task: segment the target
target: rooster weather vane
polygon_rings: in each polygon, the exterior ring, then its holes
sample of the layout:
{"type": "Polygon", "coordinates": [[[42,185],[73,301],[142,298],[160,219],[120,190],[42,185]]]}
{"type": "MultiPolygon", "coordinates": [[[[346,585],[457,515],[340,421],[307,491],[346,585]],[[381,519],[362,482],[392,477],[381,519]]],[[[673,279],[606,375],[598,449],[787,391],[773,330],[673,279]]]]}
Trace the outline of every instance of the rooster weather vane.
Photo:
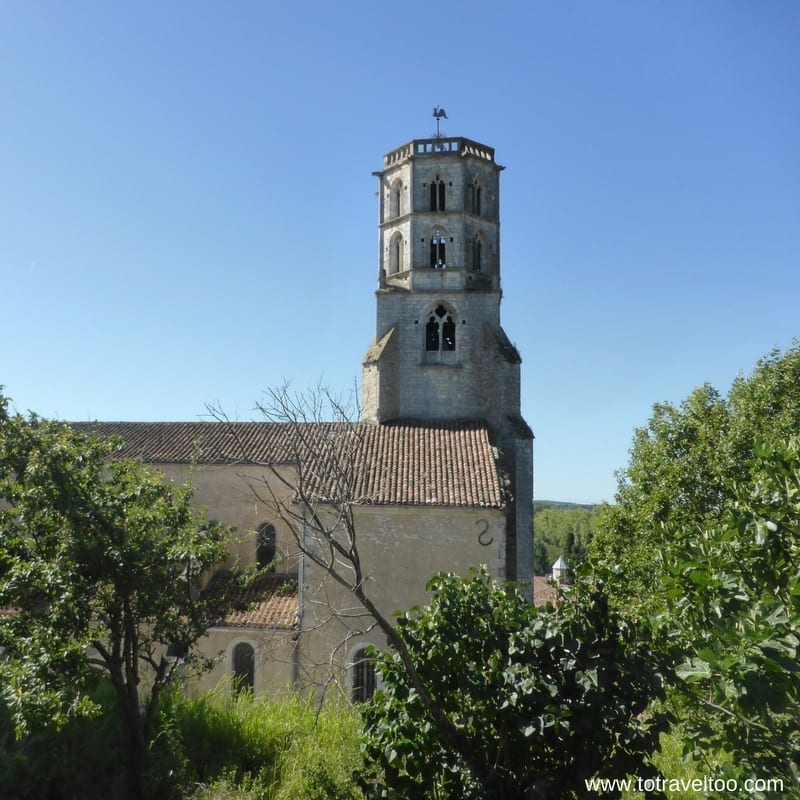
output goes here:
{"type": "Polygon", "coordinates": [[[440,120],[443,118],[448,119],[446,111],[438,106],[433,109],[433,116],[436,120],[437,125],[436,138],[441,138],[440,129],[440,120]]]}

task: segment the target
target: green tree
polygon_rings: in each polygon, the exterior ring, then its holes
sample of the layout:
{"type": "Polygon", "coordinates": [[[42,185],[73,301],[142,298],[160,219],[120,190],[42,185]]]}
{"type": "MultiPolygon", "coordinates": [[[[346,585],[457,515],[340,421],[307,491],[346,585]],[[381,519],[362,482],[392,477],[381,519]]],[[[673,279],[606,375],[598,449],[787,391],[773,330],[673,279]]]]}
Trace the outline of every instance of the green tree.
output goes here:
{"type": "Polygon", "coordinates": [[[666,565],[671,562],[674,531],[713,525],[719,520],[733,483],[747,483],[751,463],[760,441],[781,442],[800,429],[800,342],[784,352],[776,350],[758,362],[750,376],[737,378],[726,398],[708,384],[698,388],[680,405],[662,403],[655,405],[649,424],[635,431],[629,464],[620,472],[615,506],[605,506],[589,550],[592,563],[618,570],[613,586],[612,602],[619,607],[637,609],[643,614],[660,610],[664,602],[661,579],[666,565]]]}
{"type": "Polygon", "coordinates": [[[782,778],[784,786],[771,797],[800,797],[797,768],[800,751],[800,438],[792,437],[787,444],[762,445],[748,467],[749,479],[731,484],[716,520],[698,528],[669,527],[666,532],[674,538],[673,561],[664,582],[668,606],[662,622],[686,655],[677,673],[682,678],[677,695],[687,739],[693,743],[697,754],[721,749],[735,755],[729,769],[737,778],[758,777],[782,778]]]}
{"type": "Polygon", "coordinates": [[[0,397],[0,605],[10,612],[0,616],[0,643],[6,652],[0,668],[6,702],[21,731],[41,723],[62,723],[72,714],[89,710],[88,692],[102,674],[114,687],[125,748],[129,798],[142,798],[146,755],[156,728],[159,695],[179,667],[206,665],[195,645],[219,615],[222,601],[197,591],[202,573],[225,558],[225,529],[207,524],[191,507],[191,487],[173,484],[140,463],[112,458],[118,444],[79,434],[67,425],[9,413],[7,400],[0,397]],[[168,657],[167,647],[181,659],[168,657]]]}
{"type": "Polygon", "coordinates": [[[515,591],[497,586],[484,571],[467,578],[441,574],[431,581],[432,604],[399,617],[396,628],[429,695],[457,731],[457,737],[443,738],[428,708],[408,679],[408,672],[396,651],[388,651],[377,658],[383,686],[365,710],[367,781],[371,798],[491,798],[496,799],[594,796],[585,786],[585,779],[623,777],[632,772],[650,774],[645,758],[654,750],[666,721],[663,714],[642,715],[652,700],[662,694],[665,678],[644,629],[635,629],[609,609],[601,587],[578,582],[570,598],[563,598],[558,607],[536,608],[525,602],[515,591]]]}
{"type": "Polygon", "coordinates": [[[548,551],[542,537],[536,534],[534,536],[533,560],[534,558],[533,569],[534,575],[543,576],[549,573],[552,562],[549,561],[548,551]]]}
{"type": "Polygon", "coordinates": [[[774,351],[757,363],[751,375],[737,378],[726,397],[707,385],[696,390],[681,405],[658,404],[647,426],[636,431],[629,466],[621,473],[616,506],[606,509],[590,549],[593,566],[616,569],[616,578],[609,585],[614,606],[636,615],[658,614],[684,658],[672,696],[696,756],[721,749],[733,757],[728,769],[741,775],[785,778],[784,795],[797,796],[798,708],[798,669],[800,636],[798,612],[798,432],[800,428],[800,343],[796,342],[786,352],[774,351]]]}

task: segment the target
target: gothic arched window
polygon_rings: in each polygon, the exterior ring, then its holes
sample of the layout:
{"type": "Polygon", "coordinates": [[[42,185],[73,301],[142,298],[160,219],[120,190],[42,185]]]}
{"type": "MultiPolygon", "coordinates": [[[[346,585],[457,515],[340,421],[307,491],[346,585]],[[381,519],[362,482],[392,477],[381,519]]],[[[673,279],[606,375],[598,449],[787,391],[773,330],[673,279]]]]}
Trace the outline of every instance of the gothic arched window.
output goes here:
{"type": "Polygon", "coordinates": [[[441,303],[430,315],[425,330],[425,349],[429,352],[452,351],[456,350],[456,326],[452,314],[441,303]]]}
{"type": "Polygon", "coordinates": [[[433,269],[442,269],[446,267],[446,237],[443,232],[437,229],[431,238],[430,243],[430,267],[433,269]]]}
{"type": "Polygon", "coordinates": [[[257,532],[256,545],[256,561],[259,569],[273,569],[276,552],[276,532],[274,526],[270,524],[265,524],[260,526],[257,532]]]}
{"type": "Polygon", "coordinates": [[[371,699],[377,688],[377,676],[373,661],[369,656],[366,648],[361,648],[355,652],[352,665],[352,685],[351,698],[353,703],[366,702],[371,699]]]}
{"type": "Polygon", "coordinates": [[[437,175],[435,180],[430,183],[430,211],[446,211],[446,193],[445,184],[438,175],[437,175]]]}
{"type": "Polygon", "coordinates": [[[253,690],[255,681],[255,652],[253,646],[246,642],[240,642],[234,646],[232,657],[232,667],[233,687],[235,692],[238,693],[244,690],[253,690]]]}

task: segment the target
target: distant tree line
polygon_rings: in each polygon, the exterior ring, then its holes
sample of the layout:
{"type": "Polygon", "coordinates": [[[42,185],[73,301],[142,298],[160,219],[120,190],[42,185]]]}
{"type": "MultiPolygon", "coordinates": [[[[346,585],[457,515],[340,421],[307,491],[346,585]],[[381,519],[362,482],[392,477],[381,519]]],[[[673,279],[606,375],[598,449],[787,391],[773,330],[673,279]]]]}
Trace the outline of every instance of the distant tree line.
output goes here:
{"type": "Polygon", "coordinates": [[[534,501],[534,574],[539,575],[549,574],[552,566],[559,556],[563,557],[572,569],[585,561],[603,506],[597,505],[583,505],[546,501],[534,501]]]}

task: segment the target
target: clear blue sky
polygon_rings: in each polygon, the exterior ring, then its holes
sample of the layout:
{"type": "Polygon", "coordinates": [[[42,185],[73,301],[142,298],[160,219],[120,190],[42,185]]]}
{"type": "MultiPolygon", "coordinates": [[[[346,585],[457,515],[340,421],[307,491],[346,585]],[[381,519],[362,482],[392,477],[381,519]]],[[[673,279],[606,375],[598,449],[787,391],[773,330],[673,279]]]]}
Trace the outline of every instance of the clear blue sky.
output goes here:
{"type": "Polygon", "coordinates": [[[217,400],[237,418],[248,419],[262,390],[288,379],[299,389],[319,381],[345,391],[360,378],[360,361],[374,333],[377,243],[376,171],[386,150],[434,132],[433,105],[446,107],[445,133],[489,143],[501,164],[503,325],[523,356],[523,413],[535,431],[536,497],[584,502],[614,499],[614,470],[625,465],[634,427],[646,423],[654,401],[679,401],[706,380],[723,390],[774,346],[787,347],[800,332],[800,3],[791,1],[443,2],[63,2],[7,0],[0,5],[0,380],[18,408],[65,419],[194,420],[217,400]]]}

